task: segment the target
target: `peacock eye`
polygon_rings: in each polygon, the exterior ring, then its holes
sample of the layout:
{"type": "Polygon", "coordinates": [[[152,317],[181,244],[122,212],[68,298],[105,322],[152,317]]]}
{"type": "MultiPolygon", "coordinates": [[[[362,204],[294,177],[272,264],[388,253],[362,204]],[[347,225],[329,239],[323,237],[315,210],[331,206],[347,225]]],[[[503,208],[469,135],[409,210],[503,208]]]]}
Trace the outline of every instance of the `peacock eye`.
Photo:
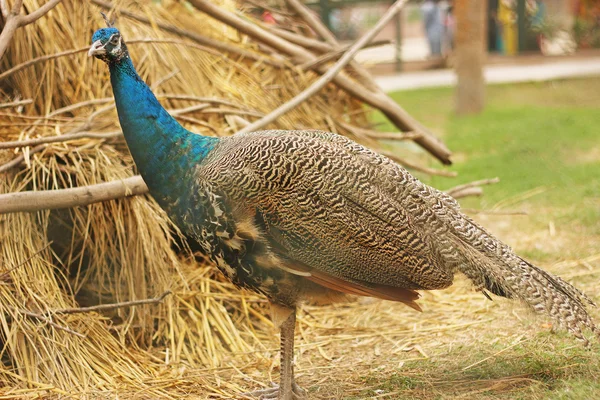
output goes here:
{"type": "Polygon", "coordinates": [[[111,37],[110,42],[111,44],[116,45],[119,43],[119,37],[116,35],[111,37]]]}

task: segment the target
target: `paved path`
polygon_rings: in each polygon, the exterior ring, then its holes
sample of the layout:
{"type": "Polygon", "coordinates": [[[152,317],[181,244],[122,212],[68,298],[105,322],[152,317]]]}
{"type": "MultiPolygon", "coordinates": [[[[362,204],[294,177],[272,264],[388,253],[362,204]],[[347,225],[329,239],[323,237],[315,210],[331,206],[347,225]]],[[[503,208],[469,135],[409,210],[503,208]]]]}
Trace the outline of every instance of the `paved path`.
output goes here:
{"type": "MultiPolygon", "coordinates": [[[[544,61],[543,63],[523,65],[489,65],[485,67],[484,74],[487,83],[503,83],[537,81],[544,81],[563,78],[589,76],[600,76],[600,57],[591,57],[593,58],[575,59],[571,60],[565,59],[554,61],[544,61]]],[[[447,87],[456,85],[456,77],[454,71],[449,69],[435,70],[402,73],[394,75],[376,77],[375,79],[379,86],[386,91],[406,90],[431,87],[447,87]]]]}

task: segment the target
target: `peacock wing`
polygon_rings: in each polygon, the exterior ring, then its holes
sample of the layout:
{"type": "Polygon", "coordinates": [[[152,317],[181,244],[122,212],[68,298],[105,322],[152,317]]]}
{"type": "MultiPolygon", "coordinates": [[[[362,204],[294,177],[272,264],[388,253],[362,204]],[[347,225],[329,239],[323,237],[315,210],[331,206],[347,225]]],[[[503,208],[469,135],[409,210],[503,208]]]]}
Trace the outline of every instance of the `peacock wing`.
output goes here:
{"type": "Polygon", "coordinates": [[[408,173],[395,164],[384,165],[365,148],[337,135],[312,131],[266,131],[232,137],[226,150],[227,157],[220,157],[212,176],[218,176],[234,202],[242,202],[256,209],[256,223],[260,225],[272,249],[291,264],[296,263],[306,273],[306,268],[314,279],[338,285],[346,283],[371,288],[378,285],[386,288],[429,289],[450,286],[453,274],[444,267],[441,256],[429,231],[416,222],[413,214],[419,210],[409,209],[391,188],[407,183],[402,181],[408,173]]]}

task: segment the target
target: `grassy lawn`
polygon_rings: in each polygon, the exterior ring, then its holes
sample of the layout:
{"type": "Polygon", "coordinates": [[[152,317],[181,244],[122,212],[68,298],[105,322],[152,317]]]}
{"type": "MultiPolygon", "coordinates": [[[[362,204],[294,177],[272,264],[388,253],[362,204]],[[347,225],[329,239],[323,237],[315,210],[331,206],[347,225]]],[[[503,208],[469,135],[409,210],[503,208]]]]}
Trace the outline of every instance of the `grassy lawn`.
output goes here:
{"type": "MultiPolygon", "coordinates": [[[[394,93],[392,97],[444,140],[454,152],[452,169],[458,173],[458,178],[422,177],[428,183],[441,189],[484,178],[499,177],[502,183],[485,188],[485,197],[463,201],[464,207],[501,210],[523,210],[529,212],[531,222],[544,223],[551,221],[557,226],[567,226],[585,235],[599,235],[600,229],[600,79],[582,79],[529,84],[490,86],[487,90],[488,108],[478,116],[460,117],[453,115],[453,90],[448,88],[400,92],[394,93]]],[[[375,119],[381,123],[381,129],[392,129],[379,115],[375,119]]]]}
{"type": "MultiPolygon", "coordinates": [[[[473,216],[523,255],[542,267],[562,276],[584,290],[596,301],[600,300],[598,281],[600,271],[600,79],[574,80],[489,87],[487,91],[487,109],[478,116],[457,117],[453,113],[453,91],[449,89],[431,89],[393,93],[394,99],[442,138],[454,152],[452,169],[458,173],[458,178],[421,177],[426,182],[441,189],[484,178],[499,177],[501,183],[486,187],[484,197],[461,200],[464,208],[500,212],[525,211],[526,216],[479,214],[473,216]]],[[[446,333],[441,327],[435,339],[423,339],[421,345],[428,357],[400,362],[401,367],[365,373],[361,377],[365,390],[347,399],[380,398],[451,399],[600,399],[600,346],[596,340],[588,350],[566,334],[552,332],[547,320],[533,317],[521,308],[502,300],[487,303],[477,297],[462,298],[470,292],[459,288],[424,297],[431,302],[422,317],[437,319],[430,314],[440,312],[439,326],[480,320],[486,317],[490,319],[465,329],[460,333],[446,333]]],[[[380,116],[374,116],[383,130],[391,129],[380,116]]],[[[591,312],[599,320],[598,310],[591,312]]]]}

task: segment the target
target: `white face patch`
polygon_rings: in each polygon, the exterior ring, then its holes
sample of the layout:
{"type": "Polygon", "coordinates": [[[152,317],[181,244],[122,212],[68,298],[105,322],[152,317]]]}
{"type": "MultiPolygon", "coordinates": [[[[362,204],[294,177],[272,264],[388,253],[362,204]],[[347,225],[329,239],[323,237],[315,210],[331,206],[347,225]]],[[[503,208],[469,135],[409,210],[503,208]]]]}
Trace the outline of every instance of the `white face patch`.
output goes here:
{"type": "Polygon", "coordinates": [[[109,41],[109,43],[114,44],[112,43],[114,38],[117,37],[118,41],[119,42],[114,45],[115,47],[111,50],[111,54],[117,56],[121,53],[122,43],[122,38],[120,35],[116,34],[112,35],[109,41]]]}

